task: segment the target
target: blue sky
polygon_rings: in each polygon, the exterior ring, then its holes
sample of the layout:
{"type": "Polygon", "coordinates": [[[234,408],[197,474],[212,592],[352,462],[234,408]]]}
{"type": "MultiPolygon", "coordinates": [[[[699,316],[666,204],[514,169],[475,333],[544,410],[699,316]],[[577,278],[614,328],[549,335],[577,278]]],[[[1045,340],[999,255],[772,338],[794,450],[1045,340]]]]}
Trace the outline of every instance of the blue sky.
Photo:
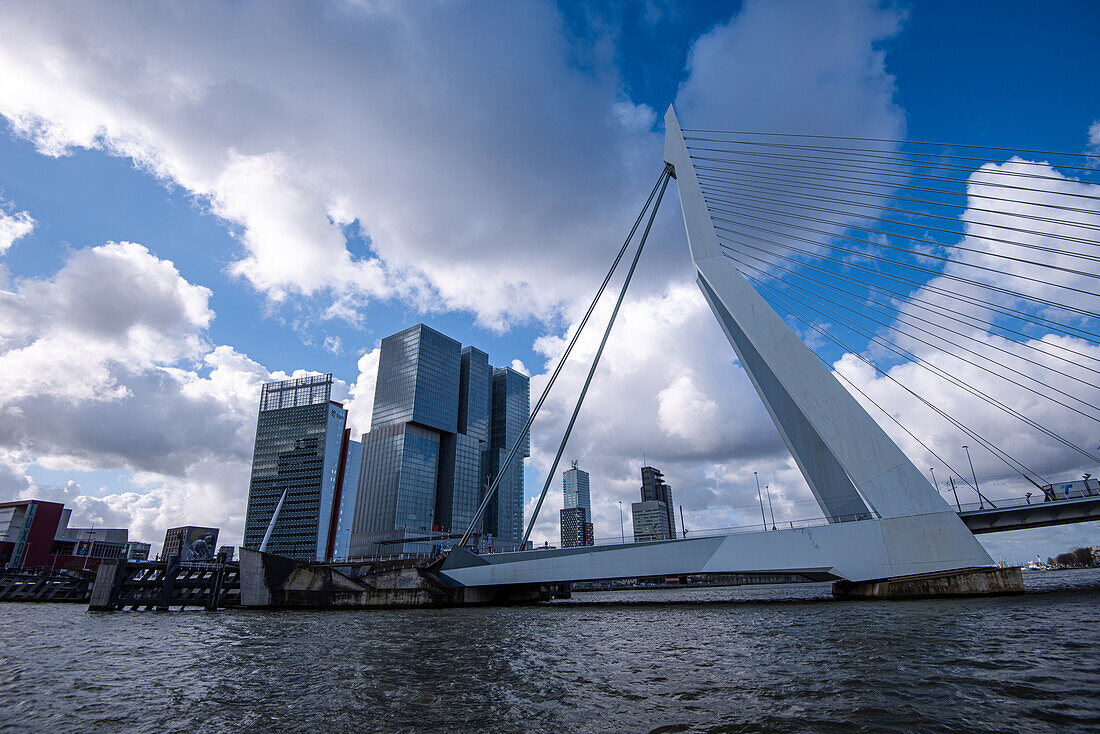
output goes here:
{"type": "MultiPolygon", "coordinates": [[[[27,377],[32,361],[6,360],[21,390],[1,408],[11,428],[0,435],[0,495],[62,497],[79,508],[77,522],[129,524],[139,539],[158,543],[165,526],[194,520],[220,525],[232,540],[240,531],[255,408],[251,391],[265,378],[302,370],[332,373],[369,398],[369,355],[381,338],[419,320],[487,351],[495,365],[519,360],[538,377],[594,288],[660,167],[661,115],[672,100],[695,119],[729,120],[728,129],[768,122],[787,131],[863,134],[902,129],[907,138],[1084,152],[1100,112],[1100,9],[1093,3],[951,3],[822,5],[810,3],[522,3],[429,10],[350,2],[311,6],[208,3],[128,12],[109,3],[98,16],[11,4],[0,58],[0,206],[10,216],[26,211],[36,225],[0,255],[1,288],[17,296],[5,319],[34,303],[45,304],[31,326],[9,329],[5,351],[37,347],[46,359],[71,361],[70,371],[27,377]],[[63,275],[106,274],[101,291],[82,295],[85,311],[106,308],[131,277],[165,279],[150,295],[145,327],[174,334],[172,343],[148,344],[144,333],[114,320],[86,349],[63,275]],[[73,258],[109,242],[136,243],[109,266],[73,258]],[[104,392],[116,391],[110,422],[94,425],[104,392]],[[837,91],[867,105],[859,112],[829,106],[837,91]],[[129,448],[104,442],[101,433],[137,436],[129,448]],[[191,448],[193,462],[163,452],[170,443],[191,448]],[[139,368],[119,369],[112,350],[122,359],[149,357],[139,368]],[[40,421],[26,414],[34,404],[58,417],[40,421]],[[150,412],[177,423],[161,435],[150,412]]],[[[616,534],[617,501],[633,498],[641,452],[672,476],[694,527],[739,525],[753,496],[752,470],[767,471],[791,520],[811,513],[806,490],[763,413],[691,284],[678,208],[673,197],[664,208],[626,320],[593,397],[591,424],[580,427],[571,450],[593,470],[598,535],[616,534]],[[706,418],[693,426],[674,405],[678,400],[706,418]],[[658,336],[660,325],[693,335],[658,336]]],[[[1007,539],[997,549],[1024,557],[1100,540],[1094,527],[1007,539]]],[[[540,484],[569,395],[561,396],[537,434],[528,472],[530,491],[540,484]]],[[[1067,476],[1081,470],[1072,460],[1048,457],[1067,476]]]]}

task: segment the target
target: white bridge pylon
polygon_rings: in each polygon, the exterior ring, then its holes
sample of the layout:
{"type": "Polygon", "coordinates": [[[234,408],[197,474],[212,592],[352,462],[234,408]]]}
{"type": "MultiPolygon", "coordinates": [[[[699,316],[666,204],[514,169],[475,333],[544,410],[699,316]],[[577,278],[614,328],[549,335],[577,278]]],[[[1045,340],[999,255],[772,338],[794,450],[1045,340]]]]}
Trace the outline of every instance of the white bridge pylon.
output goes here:
{"type": "Polygon", "coordinates": [[[994,562],[961,520],[899,448],[723,254],[675,113],[670,105],[666,115],[665,161],[674,169],[691,255],[701,290],[830,524],[815,527],[628,545],[523,552],[479,557],[465,551],[451,554],[440,574],[457,584],[467,586],[570,581],[696,573],[788,572],[864,581],[991,566],[994,562]]]}

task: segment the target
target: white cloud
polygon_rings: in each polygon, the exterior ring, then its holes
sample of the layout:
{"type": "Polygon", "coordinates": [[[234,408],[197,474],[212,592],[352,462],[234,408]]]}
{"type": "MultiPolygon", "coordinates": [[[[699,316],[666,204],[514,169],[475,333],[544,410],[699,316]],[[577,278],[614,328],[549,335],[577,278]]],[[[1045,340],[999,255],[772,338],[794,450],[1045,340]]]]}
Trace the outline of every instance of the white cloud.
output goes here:
{"type": "MultiPolygon", "coordinates": [[[[129,527],[134,538],[158,543],[166,527],[184,522],[220,526],[226,543],[238,541],[242,530],[260,384],[268,380],[302,376],[306,372],[274,373],[227,345],[211,346],[205,336],[214,315],[209,307],[210,291],[183,278],[172,263],[157,258],[141,245],[123,242],[75,250],[52,278],[18,279],[0,293],[0,372],[7,386],[0,398],[0,493],[6,496],[60,498],[74,507],[74,523],[129,527]],[[91,493],[74,482],[62,486],[36,485],[26,474],[31,464],[62,471],[114,470],[128,474],[129,488],[105,487],[91,493]]],[[[347,393],[347,385],[337,380],[334,397],[347,393]]]]}
{"type": "Polygon", "coordinates": [[[1092,123],[1088,131],[1089,145],[1093,152],[1094,153],[1100,153],[1100,119],[1092,123]]]}
{"type": "Polygon", "coordinates": [[[467,309],[491,326],[552,313],[573,296],[561,284],[573,271],[601,264],[649,180],[659,172],[659,138],[649,129],[653,111],[619,100],[619,78],[613,68],[576,69],[557,11],[543,2],[441,5],[428,12],[404,4],[254,7],[212,2],[174,7],[106,5],[93,10],[79,3],[47,7],[33,2],[9,7],[0,37],[0,114],[44,153],[59,156],[79,147],[110,150],[187,189],[232,226],[244,247],[230,269],[277,303],[293,295],[325,294],[338,307],[328,313],[351,317],[370,300],[403,297],[426,309],[467,309]],[[351,254],[346,246],[343,227],[361,228],[374,252],[351,254]],[[141,27],[142,33],[119,34],[118,27],[141,27]]]}
{"type": "Polygon", "coordinates": [[[351,387],[349,393],[349,400],[344,404],[348,411],[348,424],[351,429],[354,440],[359,440],[363,434],[370,430],[371,420],[380,351],[379,347],[365,353],[359,360],[357,366],[359,373],[355,383],[351,387]]]}
{"type": "Polygon", "coordinates": [[[5,254],[15,241],[31,233],[36,225],[36,221],[25,211],[17,212],[10,214],[0,209],[0,255],[5,254]]]}

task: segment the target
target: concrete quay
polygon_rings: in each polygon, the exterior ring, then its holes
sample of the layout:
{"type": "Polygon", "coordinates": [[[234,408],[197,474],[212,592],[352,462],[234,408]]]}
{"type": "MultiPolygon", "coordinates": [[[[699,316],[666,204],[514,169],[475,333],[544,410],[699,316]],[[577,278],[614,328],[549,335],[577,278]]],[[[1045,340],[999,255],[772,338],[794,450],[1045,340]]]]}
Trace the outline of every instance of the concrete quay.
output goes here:
{"type": "Polygon", "coordinates": [[[517,584],[487,587],[456,587],[440,578],[437,572],[445,559],[408,559],[348,564],[338,566],[303,562],[259,551],[242,548],[240,552],[241,582],[241,606],[247,608],[366,608],[530,604],[550,599],[550,587],[543,584],[517,584]]]}
{"type": "Polygon", "coordinates": [[[901,599],[1015,594],[1024,593],[1022,570],[1016,567],[1004,568],[977,568],[860,582],[840,580],[833,583],[833,595],[839,598],[858,599],[901,599]]]}

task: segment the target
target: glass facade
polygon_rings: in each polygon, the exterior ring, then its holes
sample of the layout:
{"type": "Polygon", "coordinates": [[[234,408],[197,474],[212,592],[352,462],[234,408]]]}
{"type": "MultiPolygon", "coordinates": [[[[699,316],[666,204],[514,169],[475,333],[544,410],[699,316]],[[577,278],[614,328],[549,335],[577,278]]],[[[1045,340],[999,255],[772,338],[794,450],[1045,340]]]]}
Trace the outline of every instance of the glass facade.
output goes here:
{"type": "Polygon", "coordinates": [[[485,442],[489,441],[490,425],[492,368],[489,364],[487,354],[473,347],[466,347],[461,350],[460,363],[460,376],[458,432],[485,442]]]}
{"type": "Polygon", "coordinates": [[[440,452],[440,470],[436,498],[436,513],[434,528],[446,533],[464,532],[472,521],[482,495],[482,455],[486,443],[472,436],[460,434],[443,435],[440,452]]]}
{"type": "Polygon", "coordinates": [[[571,469],[563,473],[563,488],[564,508],[570,508],[581,507],[585,509],[590,520],[592,516],[590,493],[590,478],[588,473],[578,468],[575,463],[571,469]]]}
{"type": "Polygon", "coordinates": [[[348,557],[350,548],[350,539],[352,523],[358,490],[363,451],[362,443],[355,441],[348,441],[348,445],[343,476],[343,483],[335,531],[333,559],[343,559],[348,557]]]}
{"type": "Polygon", "coordinates": [[[332,507],[346,412],[339,404],[330,402],[332,375],[315,375],[307,377],[263,385],[261,396],[245,526],[244,547],[258,550],[281,496],[287,493],[266,550],[272,553],[298,559],[323,560],[332,507]]]}
{"type": "MultiPolygon", "coordinates": [[[[529,413],[528,378],[512,369],[492,369],[486,353],[473,347],[462,348],[458,342],[421,324],[382,339],[371,431],[363,435],[363,455],[349,549],[350,556],[420,552],[432,546],[429,542],[402,542],[437,533],[460,533],[466,530],[482,498],[486,482],[518,435],[529,413]]],[[[522,533],[523,457],[529,456],[529,442],[525,440],[519,461],[515,461],[487,514],[483,529],[506,541],[517,542],[522,533]]]]}
{"type": "MultiPolygon", "coordinates": [[[[530,410],[528,377],[510,368],[494,368],[492,378],[491,426],[489,450],[484,458],[486,483],[491,482],[499,471],[512,447],[519,439],[530,410]]],[[[522,439],[517,455],[500,481],[494,499],[487,508],[483,528],[486,535],[492,535],[494,548],[503,549],[518,547],[523,531],[523,501],[524,467],[522,459],[530,456],[530,438],[528,433],[522,439]]]]}
{"type": "Polygon", "coordinates": [[[668,517],[670,512],[669,508],[664,502],[653,500],[632,503],[631,507],[634,538],[635,542],[642,542],[675,538],[674,534],[669,533],[668,517]]]}
{"type": "Polygon", "coordinates": [[[456,433],[458,424],[459,380],[460,374],[460,343],[421,324],[388,337],[382,340],[372,418],[372,428],[410,422],[442,432],[456,433]]]}

